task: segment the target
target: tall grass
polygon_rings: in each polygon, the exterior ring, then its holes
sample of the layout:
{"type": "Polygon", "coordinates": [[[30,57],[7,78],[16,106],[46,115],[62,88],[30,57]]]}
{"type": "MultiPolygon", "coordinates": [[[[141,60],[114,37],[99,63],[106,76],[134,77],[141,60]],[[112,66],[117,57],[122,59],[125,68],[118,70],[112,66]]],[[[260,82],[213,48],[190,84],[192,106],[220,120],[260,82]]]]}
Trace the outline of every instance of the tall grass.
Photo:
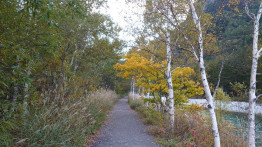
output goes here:
{"type": "MultiPolygon", "coordinates": [[[[140,105],[139,107],[135,107],[135,109],[139,114],[143,120],[143,121],[148,127],[148,131],[157,138],[158,141],[161,145],[166,146],[198,146],[205,147],[214,146],[214,139],[212,134],[212,130],[211,121],[206,112],[201,107],[197,107],[194,105],[191,107],[183,107],[176,109],[175,114],[175,125],[173,131],[169,126],[168,115],[162,113],[157,111],[153,108],[145,108],[139,99],[137,102],[136,100],[130,100],[130,107],[135,103],[139,103],[140,105]]],[[[237,128],[232,124],[222,119],[219,122],[219,128],[221,139],[221,146],[230,147],[243,147],[247,146],[247,142],[241,133],[241,128],[237,128]]]]}
{"type": "Polygon", "coordinates": [[[67,99],[64,103],[60,104],[61,105],[50,104],[46,106],[39,106],[31,107],[30,111],[30,115],[23,118],[22,124],[16,131],[14,135],[13,145],[18,146],[83,146],[86,142],[87,137],[95,132],[97,128],[101,126],[106,116],[106,114],[117,100],[117,95],[112,91],[99,90],[88,95],[76,98],[67,99]]]}

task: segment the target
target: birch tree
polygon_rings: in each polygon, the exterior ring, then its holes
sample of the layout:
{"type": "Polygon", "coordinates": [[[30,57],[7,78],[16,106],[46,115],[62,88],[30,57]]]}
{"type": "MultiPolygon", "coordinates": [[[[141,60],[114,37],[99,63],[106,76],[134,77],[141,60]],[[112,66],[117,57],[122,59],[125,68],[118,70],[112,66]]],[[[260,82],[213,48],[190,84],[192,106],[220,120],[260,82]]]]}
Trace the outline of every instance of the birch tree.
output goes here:
{"type": "MultiPolygon", "coordinates": [[[[172,53],[170,45],[170,34],[168,30],[170,27],[169,20],[166,21],[167,26],[166,37],[166,48],[167,64],[166,77],[168,88],[168,102],[169,100],[168,108],[169,106],[168,110],[170,117],[170,125],[173,131],[174,125],[174,119],[175,121],[174,114],[174,94],[172,80],[171,65],[172,53]]],[[[170,3],[171,2],[167,1],[167,5],[166,12],[167,17],[169,17],[169,13],[170,3]]]]}
{"type": "MultiPolygon", "coordinates": [[[[166,38],[164,39],[155,34],[154,38],[158,39],[166,43],[167,50],[166,54],[167,54],[167,63],[166,77],[167,81],[170,91],[174,88],[170,86],[170,82],[171,66],[171,59],[175,49],[180,50],[188,51],[193,54],[193,56],[196,60],[200,68],[200,70],[202,81],[204,87],[209,110],[212,123],[212,129],[214,137],[214,142],[216,147],[220,147],[220,137],[218,129],[218,126],[215,113],[214,100],[214,96],[212,96],[211,92],[207,78],[204,61],[204,41],[201,23],[200,24],[201,16],[197,15],[194,4],[195,1],[191,0],[190,1],[178,0],[158,0],[154,1],[146,1],[152,5],[152,8],[149,8],[145,14],[160,17],[158,18],[153,18],[149,17],[145,20],[158,31],[162,33],[166,38]],[[198,39],[197,43],[192,43],[186,33],[179,27],[186,19],[190,8],[194,24],[195,25],[189,27],[197,28],[198,39]],[[175,40],[181,40],[181,38],[184,38],[183,44],[189,45],[191,49],[183,48],[183,45],[178,45],[175,40]],[[170,32],[174,33],[178,33],[182,35],[182,37],[170,40],[170,32]],[[161,25],[161,23],[165,19],[166,27],[161,25]],[[178,31],[169,31],[173,29],[178,31]]],[[[169,107],[170,121],[171,127],[174,119],[172,116],[174,113],[172,109],[173,105],[171,100],[169,107]]],[[[170,101],[172,96],[171,92],[168,92],[168,98],[170,101]]],[[[154,30],[150,33],[155,33],[154,30]]]]}
{"type": "MultiPolygon", "coordinates": [[[[208,104],[208,108],[210,115],[212,123],[212,129],[214,137],[214,143],[215,147],[220,147],[220,137],[218,129],[218,126],[216,118],[214,102],[214,98],[211,93],[210,87],[208,82],[205,68],[203,52],[204,52],[203,35],[201,23],[200,21],[201,17],[198,16],[194,5],[194,1],[192,0],[190,0],[190,6],[193,20],[196,28],[197,28],[198,32],[198,39],[199,47],[198,45],[199,50],[199,54],[198,56],[195,47],[192,46],[192,51],[195,57],[198,62],[200,70],[202,81],[204,88],[205,92],[205,96],[207,100],[208,104]]],[[[185,38],[186,40],[188,39],[186,38],[185,38]]]]}
{"type": "Polygon", "coordinates": [[[249,1],[247,0],[245,2],[245,9],[247,14],[251,19],[254,23],[253,38],[252,57],[252,63],[250,80],[249,97],[248,119],[248,146],[251,147],[255,147],[255,111],[256,101],[261,95],[256,96],[256,84],[257,80],[256,80],[258,61],[259,57],[261,56],[262,48],[258,49],[258,40],[260,20],[262,12],[262,0],[260,2],[260,6],[259,6],[257,14],[252,13],[249,11],[249,7],[248,5],[249,1]]]}
{"type": "MultiPolygon", "coordinates": [[[[171,45],[175,47],[173,48],[189,51],[195,58],[199,66],[200,70],[201,77],[205,92],[205,96],[208,104],[208,108],[211,120],[212,126],[212,130],[214,138],[214,143],[215,147],[220,147],[220,138],[217,121],[215,111],[214,100],[214,96],[218,87],[219,83],[218,81],[214,94],[212,95],[208,81],[205,67],[204,58],[204,52],[206,52],[204,49],[204,43],[203,32],[201,22],[202,15],[201,11],[197,13],[196,11],[195,4],[194,6],[195,1],[194,0],[190,0],[189,3],[183,3],[189,7],[183,7],[184,11],[178,11],[181,13],[178,13],[173,9],[177,6],[170,6],[170,10],[172,15],[172,19],[167,15],[163,13],[161,14],[164,15],[171,25],[173,27],[181,34],[184,39],[184,43],[188,44],[190,49],[181,47],[181,45],[176,44],[175,45],[173,41],[171,45]],[[195,27],[197,31],[197,43],[192,43],[189,37],[187,33],[186,35],[186,31],[182,30],[180,27],[182,23],[176,23],[184,19],[185,20],[183,17],[190,11],[187,10],[190,10],[191,16],[193,20],[194,25],[188,27],[195,27]],[[182,13],[180,12],[184,12],[184,14],[182,13]]],[[[184,2],[178,1],[172,1],[172,5],[177,5],[182,3],[184,2]]],[[[200,9],[203,11],[204,6],[203,5],[200,9]]],[[[222,65],[220,72],[224,69],[222,65]]],[[[186,19],[190,19],[189,15],[186,19]]],[[[221,75],[222,74],[219,74],[219,80],[221,75]]],[[[204,3],[205,5],[205,0],[204,3]]],[[[188,28],[191,29],[193,28],[188,28]]]]}

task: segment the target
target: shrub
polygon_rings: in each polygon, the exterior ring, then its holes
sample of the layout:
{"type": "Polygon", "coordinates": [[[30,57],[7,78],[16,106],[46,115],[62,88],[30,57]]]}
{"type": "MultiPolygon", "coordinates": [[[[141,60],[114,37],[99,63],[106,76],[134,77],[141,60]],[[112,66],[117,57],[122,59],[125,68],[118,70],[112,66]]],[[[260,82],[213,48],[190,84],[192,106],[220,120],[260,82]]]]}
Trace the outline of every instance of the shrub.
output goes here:
{"type": "MultiPolygon", "coordinates": [[[[206,113],[206,111],[203,111],[203,107],[198,105],[194,105],[190,106],[181,107],[180,109],[176,109],[175,114],[175,123],[174,130],[170,129],[169,124],[169,117],[162,112],[158,112],[151,108],[140,107],[139,109],[136,109],[145,124],[149,125],[148,129],[149,133],[155,136],[160,144],[164,146],[199,146],[203,147],[214,146],[214,140],[213,136],[212,131],[211,121],[209,117],[206,113]]],[[[221,139],[221,146],[234,146],[243,147],[247,145],[246,140],[242,137],[238,135],[239,131],[237,133],[235,126],[229,123],[222,119],[219,124],[221,139]]]]}
{"type": "MultiPolygon", "coordinates": [[[[205,111],[200,112],[196,113],[192,113],[185,110],[178,110],[176,111],[175,120],[175,127],[173,132],[169,131],[169,135],[165,138],[171,139],[175,138],[178,142],[178,146],[199,146],[203,147],[208,146],[214,146],[211,122],[205,111]]],[[[221,146],[236,146],[240,147],[243,146],[243,147],[247,145],[246,141],[242,138],[236,134],[235,130],[234,125],[231,124],[225,121],[220,121],[219,124],[220,133],[221,141],[221,146]]]]}
{"type": "Polygon", "coordinates": [[[189,112],[193,113],[194,112],[203,111],[204,110],[204,106],[196,104],[192,104],[190,105],[186,105],[184,106],[185,110],[187,110],[189,112]]]}
{"type": "Polygon", "coordinates": [[[129,104],[131,108],[135,110],[139,108],[143,105],[140,101],[134,101],[130,102],[129,100],[129,104]]]}
{"type": "Polygon", "coordinates": [[[135,110],[141,107],[142,105],[143,107],[143,101],[138,94],[134,94],[134,95],[131,93],[129,93],[128,97],[128,101],[130,108],[131,108],[135,110]]]}
{"type": "Polygon", "coordinates": [[[215,100],[219,100],[223,102],[229,103],[231,101],[230,96],[226,93],[224,92],[222,88],[218,88],[217,91],[215,98],[215,100]]]}
{"type": "Polygon", "coordinates": [[[234,96],[240,97],[246,94],[247,92],[247,87],[243,81],[243,83],[237,82],[231,83],[230,81],[230,87],[231,85],[232,92],[234,96]]]}

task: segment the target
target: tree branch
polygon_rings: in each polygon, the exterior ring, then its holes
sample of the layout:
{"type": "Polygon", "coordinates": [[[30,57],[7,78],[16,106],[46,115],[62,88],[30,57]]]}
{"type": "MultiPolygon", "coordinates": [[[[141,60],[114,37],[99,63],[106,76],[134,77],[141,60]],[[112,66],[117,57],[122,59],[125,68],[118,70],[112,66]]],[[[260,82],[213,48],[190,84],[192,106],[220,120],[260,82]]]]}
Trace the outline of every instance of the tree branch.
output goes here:
{"type": "Polygon", "coordinates": [[[257,57],[260,57],[261,56],[262,48],[262,46],[257,53],[257,57]]]}
{"type": "Polygon", "coordinates": [[[256,21],[259,21],[261,17],[262,11],[262,0],[261,0],[258,12],[256,17],[256,21]]]}
{"type": "Polygon", "coordinates": [[[262,94],[260,94],[257,96],[256,97],[255,101],[257,101],[259,97],[260,98],[262,95],[262,94]]]}
{"type": "Polygon", "coordinates": [[[245,0],[245,9],[246,13],[251,19],[252,20],[254,21],[256,18],[255,14],[250,12],[249,9],[249,5],[248,7],[249,0],[245,0]]]}
{"type": "Polygon", "coordinates": [[[215,96],[218,88],[220,84],[221,76],[224,66],[224,62],[223,60],[221,66],[220,71],[218,77],[218,81],[215,89],[213,95],[213,100],[215,100],[215,96]]]}

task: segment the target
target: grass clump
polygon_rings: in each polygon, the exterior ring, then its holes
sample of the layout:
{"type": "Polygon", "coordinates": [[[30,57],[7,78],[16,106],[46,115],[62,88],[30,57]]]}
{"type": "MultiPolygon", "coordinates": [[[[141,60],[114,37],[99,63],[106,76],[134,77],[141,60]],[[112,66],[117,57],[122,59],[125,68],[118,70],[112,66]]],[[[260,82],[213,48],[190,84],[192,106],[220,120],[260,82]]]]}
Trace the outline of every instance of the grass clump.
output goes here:
{"type": "Polygon", "coordinates": [[[138,109],[143,106],[143,101],[138,94],[135,94],[129,93],[128,97],[128,101],[130,108],[134,109],[134,110],[138,109]]]}
{"type": "Polygon", "coordinates": [[[67,99],[62,103],[58,105],[53,103],[46,105],[31,107],[29,111],[30,115],[24,117],[21,125],[16,129],[16,133],[13,137],[13,145],[16,146],[82,146],[86,143],[87,137],[95,132],[97,128],[101,126],[106,116],[106,114],[117,100],[117,95],[112,91],[100,90],[89,94],[90,95],[75,98],[67,99]]]}

